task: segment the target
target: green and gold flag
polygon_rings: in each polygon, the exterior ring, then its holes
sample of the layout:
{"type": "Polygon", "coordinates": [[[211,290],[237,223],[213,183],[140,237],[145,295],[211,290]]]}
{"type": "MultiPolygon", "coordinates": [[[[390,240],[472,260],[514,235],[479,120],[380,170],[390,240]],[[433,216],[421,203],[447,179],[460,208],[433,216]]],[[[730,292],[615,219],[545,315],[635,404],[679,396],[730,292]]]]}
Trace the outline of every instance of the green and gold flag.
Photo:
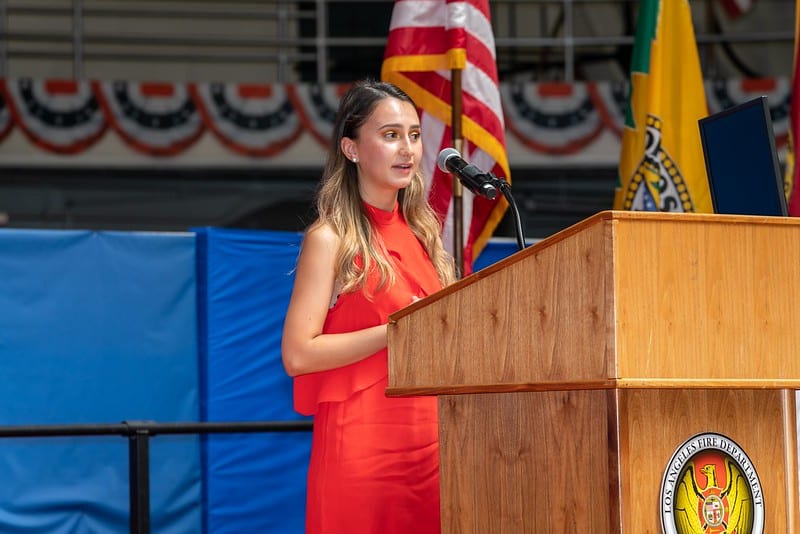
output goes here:
{"type": "Polygon", "coordinates": [[[688,0],[643,0],[640,4],[632,59],[630,89],[619,167],[619,182],[614,201],[614,209],[685,212],[713,212],[712,208],[699,132],[698,120],[708,114],[703,82],[689,4],[688,0]]]}

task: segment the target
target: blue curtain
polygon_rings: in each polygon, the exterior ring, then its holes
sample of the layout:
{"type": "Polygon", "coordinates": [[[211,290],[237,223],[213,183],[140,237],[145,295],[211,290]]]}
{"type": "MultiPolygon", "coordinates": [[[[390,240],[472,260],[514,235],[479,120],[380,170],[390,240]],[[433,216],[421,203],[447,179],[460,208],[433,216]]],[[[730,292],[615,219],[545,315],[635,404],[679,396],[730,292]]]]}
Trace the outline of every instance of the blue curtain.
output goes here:
{"type": "MultiPolygon", "coordinates": [[[[118,423],[124,420],[197,421],[199,416],[194,235],[188,234],[162,234],[68,231],[5,230],[0,231],[0,375],[0,425],[118,423]]],[[[129,521],[128,438],[114,437],[12,438],[0,440],[0,532],[95,533],[127,533],[129,521]]],[[[151,526],[153,533],[197,533],[202,524],[199,452],[199,438],[160,436],[150,440],[151,526]]]]}
{"type": "MultiPolygon", "coordinates": [[[[284,232],[264,232],[207,228],[198,230],[198,280],[202,290],[199,298],[201,379],[203,392],[202,418],[208,421],[281,421],[302,419],[292,409],[292,382],[282,368],[280,348],[283,321],[293,282],[293,271],[301,238],[299,234],[284,232]]],[[[307,466],[310,449],[310,432],[294,433],[264,433],[206,436],[203,452],[205,487],[205,512],[206,531],[213,534],[270,533],[303,533],[307,466]]]]}

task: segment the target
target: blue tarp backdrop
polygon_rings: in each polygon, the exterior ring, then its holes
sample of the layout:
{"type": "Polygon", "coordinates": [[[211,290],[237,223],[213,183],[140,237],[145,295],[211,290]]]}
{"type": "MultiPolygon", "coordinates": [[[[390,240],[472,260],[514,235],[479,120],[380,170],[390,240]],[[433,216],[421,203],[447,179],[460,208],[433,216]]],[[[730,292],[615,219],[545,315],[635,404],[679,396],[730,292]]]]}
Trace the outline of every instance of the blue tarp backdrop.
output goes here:
{"type": "MultiPolygon", "coordinates": [[[[203,290],[199,299],[201,370],[204,386],[203,419],[210,421],[288,420],[302,418],[292,409],[292,381],[283,371],[280,349],[282,326],[293,283],[293,272],[301,236],[295,233],[208,229],[199,229],[198,234],[198,282],[203,290]]],[[[306,476],[311,437],[309,432],[235,435],[208,435],[204,449],[207,531],[216,534],[265,533],[303,533],[306,476]]]]}
{"type": "MultiPolygon", "coordinates": [[[[472,270],[477,271],[495,263],[498,261],[519,251],[519,246],[515,239],[491,239],[486,245],[479,256],[475,259],[472,270]]],[[[526,247],[528,245],[526,240],[526,247]]]]}
{"type": "MultiPolygon", "coordinates": [[[[0,425],[95,423],[118,423],[124,420],[198,421],[196,305],[194,236],[190,234],[159,235],[131,233],[5,230],[0,233],[0,372],[0,425]]],[[[128,438],[111,437],[7,438],[0,441],[0,533],[117,533],[129,531],[128,438]]],[[[151,490],[152,532],[166,533],[198,532],[201,524],[199,438],[191,436],[163,436],[151,439],[151,490]]]]}
{"type": "MultiPolygon", "coordinates": [[[[0,230],[0,425],[118,423],[124,420],[181,421],[253,421],[302,419],[292,408],[292,383],[281,368],[280,333],[293,282],[293,271],[301,239],[301,234],[207,228],[184,234],[22,230],[0,230]]],[[[210,434],[205,436],[154,436],[150,441],[151,531],[160,534],[302,533],[310,432],[289,433],[210,434]]],[[[128,444],[124,437],[0,438],[0,533],[97,534],[128,532],[129,513],[128,444]]],[[[490,242],[476,263],[476,270],[517,251],[511,242],[490,242]]]]}

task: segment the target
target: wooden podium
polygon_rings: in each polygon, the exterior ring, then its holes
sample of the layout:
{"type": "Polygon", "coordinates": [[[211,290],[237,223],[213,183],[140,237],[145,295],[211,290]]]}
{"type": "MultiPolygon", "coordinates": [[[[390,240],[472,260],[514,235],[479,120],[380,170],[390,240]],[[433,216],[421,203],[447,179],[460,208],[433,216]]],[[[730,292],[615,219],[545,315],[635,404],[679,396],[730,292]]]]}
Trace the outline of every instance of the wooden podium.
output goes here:
{"type": "Polygon", "coordinates": [[[795,391],[800,379],[800,219],[785,218],[608,211],[589,218],[392,315],[389,328],[389,395],[435,395],[439,396],[442,528],[443,533],[661,533],[662,478],[674,453],[692,435],[717,432],[733,440],[747,454],[758,475],[763,496],[763,517],[767,532],[799,533],[795,391]]]}

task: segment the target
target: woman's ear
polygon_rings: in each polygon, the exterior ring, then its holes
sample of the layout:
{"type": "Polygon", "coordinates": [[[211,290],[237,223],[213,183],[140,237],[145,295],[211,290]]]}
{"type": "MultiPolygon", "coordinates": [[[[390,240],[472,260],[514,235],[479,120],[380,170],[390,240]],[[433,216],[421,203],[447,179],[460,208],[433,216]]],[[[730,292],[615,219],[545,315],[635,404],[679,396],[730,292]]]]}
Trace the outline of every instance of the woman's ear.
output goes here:
{"type": "Polygon", "coordinates": [[[340,147],[342,151],[346,158],[356,163],[358,160],[357,152],[355,144],[352,139],[347,137],[343,137],[340,143],[340,147]]]}

